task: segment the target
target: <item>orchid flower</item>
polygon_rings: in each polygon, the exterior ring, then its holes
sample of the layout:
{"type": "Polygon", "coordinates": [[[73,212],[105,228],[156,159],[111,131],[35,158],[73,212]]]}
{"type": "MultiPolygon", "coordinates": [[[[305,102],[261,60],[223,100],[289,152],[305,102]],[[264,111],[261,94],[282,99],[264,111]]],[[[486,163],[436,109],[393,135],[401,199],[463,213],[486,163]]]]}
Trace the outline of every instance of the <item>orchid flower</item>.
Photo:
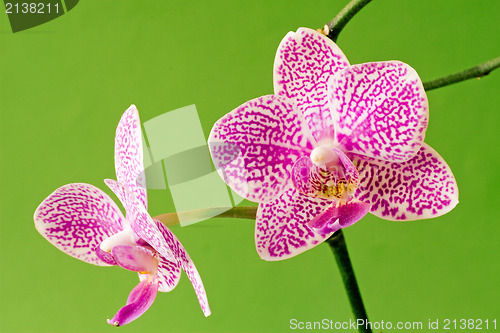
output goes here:
{"type": "Polygon", "coordinates": [[[195,265],[182,245],[176,237],[165,225],[151,218],[147,211],[147,194],[145,186],[140,120],[137,109],[132,105],[123,115],[118,126],[115,139],[115,166],[118,181],[107,179],[106,183],[117,196],[126,210],[125,218],[115,203],[106,193],[89,184],[75,183],[60,187],[43,201],[34,214],[35,227],[47,240],[63,252],[88,263],[100,266],[108,266],[117,265],[128,270],[138,272],[140,282],[131,292],[125,304],[108,323],[117,326],[125,325],[141,316],[152,304],[158,291],[167,292],[175,288],[179,281],[182,267],[192,283],[205,316],[211,315],[204,287],[195,265]]]}
{"type": "Polygon", "coordinates": [[[458,202],[458,191],[455,179],[449,167],[436,151],[423,142],[428,122],[428,101],[420,79],[415,71],[407,64],[397,61],[378,62],[350,65],[346,57],[335,43],[319,32],[301,27],[297,32],[289,32],[279,45],[274,64],[274,95],[268,95],[248,101],[223,117],[214,125],[209,138],[209,145],[214,163],[223,180],[237,193],[248,200],[260,203],[257,212],[255,235],[256,248],[261,258],[267,260],[278,260],[290,258],[320,244],[338,230],[354,224],[368,212],[387,220],[412,220],[435,217],[450,211],[458,202]]]}

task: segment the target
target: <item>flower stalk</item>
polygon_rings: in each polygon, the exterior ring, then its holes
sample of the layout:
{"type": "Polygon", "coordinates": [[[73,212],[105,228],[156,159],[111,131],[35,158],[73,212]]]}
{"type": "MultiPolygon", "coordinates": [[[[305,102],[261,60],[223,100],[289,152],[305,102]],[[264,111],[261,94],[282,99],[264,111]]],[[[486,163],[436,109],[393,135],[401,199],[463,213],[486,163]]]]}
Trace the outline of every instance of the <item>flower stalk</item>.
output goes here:
{"type": "Polygon", "coordinates": [[[480,64],[460,72],[430,81],[424,82],[423,85],[425,90],[427,91],[442,87],[463,81],[470,79],[476,78],[480,78],[487,75],[495,69],[500,67],[500,57],[488,61],[487,63],[480,64]]]}
{"type": "MultiPolygon", "coordinates": [[[[351,307],[351,308],[356,320],[362,319],[366,323],[368,320],[368,316],[364,307],[361,295],[356,279],[355,275],[349,256],[344,236],[341,229],[333,234],[330,238],[326,240],[330,247],[334,255],[341,274],[344,285],[351,307]]],[[[372,333],[372,330],[364,325],[358,325],[359,332],[367,333],[372,333]]]]}
{"type": "Polygon", "coordinates": [[[167,213],[153,217],[168,227],[178,224],[180,220],[185,221],[212,218],[231,218],[250,219],[255,220],[258,206],[250,206],[248,207],[231,207],[233,208],[226,207],[208,208],[191,210],[174,213],[167,213]]]}
{"type": "Polygon", "coordinates": [[[350,20],[365,6],[373,0],[352,0],[342,9],[343,10],[329,22],[326,25],[328,28],[327,36],[335,42],[336,42],[340,33],[350,20]]]}

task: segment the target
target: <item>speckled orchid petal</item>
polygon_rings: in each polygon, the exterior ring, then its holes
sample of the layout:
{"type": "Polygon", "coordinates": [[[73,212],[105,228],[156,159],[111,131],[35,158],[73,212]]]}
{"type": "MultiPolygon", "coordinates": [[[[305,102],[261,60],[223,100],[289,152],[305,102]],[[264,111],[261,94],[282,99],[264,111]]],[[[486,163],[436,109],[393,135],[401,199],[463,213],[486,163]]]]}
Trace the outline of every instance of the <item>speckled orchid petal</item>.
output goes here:
{"type": "Polygon", "coordinates": [[[285,97],[295,102],[298,109],[302,112],[313,135],[317,141],[333,138],[334,128],[328,103],[327,88],[327,83],[330,77],[349,65],[348,60],[338,46],[331,40],[322,34],[314,30],[306,28],[301,28],[294,32],[289,32],[279,44],[274,63],[274,87],[275,95],[285,97]]]}
{"type": "Polygon", "coordinates": [[[370,211],[370,205],[351,197],[347,202],[341,201],[337,201],[335,202],[323,212],[307,223],[307,226],[311,228],[315,232],[321,235],[330,235],[334,232],[339,230],[339,229],[347,227],[357,222],[370,211]]]}
{"type": "MultiPolygon", "coordinates": [[[[180,279],[181,275],[181,267],[179,262],[172,262],[161,256],[159,257],[158,272],[157,274],[159,279],[159,291],[164,292],[168,292],[174,289],[177,285],[180,279]]],[[[144,275],[139,277],[143,280],[144,275]]]]}
{"type": "Polygon", "coordinates": [[[319,244],[329,237],[331,233],[323,236],[312,231],[306,224],[309,221],[322,212],[330,205],[331,201],[323,199],[309,197],[300,193],[294,188],[289,188],[278,198],[271,202],[260,204],[257,213],[255,235],[256,248],[260,257],[265,260],[272,261],[287,259],[297,255],[319,244]]]}
{"type": "Polygon", "coordinates": [[[122,230],[126,222],[120,210],[109,196],[99,189],[91,185],[82,183],[73,183],[58,188],[43,201],[36,210],[34,216],[35,227],[49,242],[62,251],[80,260],[99,266],[108,266],[108,263],[97,256],[95,251],[103,240],[122,230]]]}
{"type": "Polygon", "coordinates": [[[137,272],[152,274],[156,274],[158,267],[158,259],[154,258],[154,253],[146,248],[141,246],[123,245],[119,245],[115,247],[110,251],[118,265],[125,269],[137,272]]]}
{"type": "Polygon", "coordinates": [[[123,185],[114,180],[106,179],[105,182],[108,187],[115,193],[126,209],[127,214],[127,218],[133,231],[136,235],[147,243],[163,256],[171,261],[176,262],[176,260],[157,227],[156,224],[137,197],[123,185]]]}
{"type": "Polygon", "coordinates": [[[131,105],[122,116],[117,128],[115,138],[115,165],[117,180],[128,187],[137,197],[147,210],[147,200],[146,181],[144,173],[143,158],[143,153],[140,121],[138,112],[135,105],[131,105]]]}
{"type": "Polygon", "coordinates": [[[119,310],[112,319],[108,319],[108,323],[115,326],[122,326],[131,322],[139,317],[151,306],[155,299],[158,291],[158,278],[155,276],[150,277],[152,278],[141,281],[132,291],[129,295],[126,305],[119,310]]]}
{"type": "Polygon", "coordinates": [[[415,70],[408,65],[398,61],[368,63],[355,65],[344,69],[332,78],[329,88],[329,94],[332,112],[335,124],[336,143],[346,152],[352,152],[388,161],[401,162],[412,158],[419,150],[424,139],[428,121],[428,101],[421,81],[415,70]]]}
{"type": "Polygon", "coordinates": [[[213,161],[219,173],[224,180],[236,193],[249,200],[257,202],[265,202],[277,197],[284,191],[286,184],[290,177],[290,172],[295,160],[305,154],[309,154],[312,148],[311,135],[305,128],[302,115],[291,104],[276,96],[268,95],[247,102],[223,117],[213,127],[208,141],[213,161]]]}
{"type": "Polygon", "coordinates": [[[205,316],[209,316],[211,313],[203,283],[199,274],[192,260],[187,252],[183,246],[174,234],[164,225],[160,221],[155,220],[165,239],[169,246],[173,251],[180,265],[187,275],[192,284],[197,296],[200,305],[203,312],[205,316]]]}
{"type": "Polygon", "coordinates": [[[388,162],[353,154],[353,160],[360,172],[361,182],[355,195],[360,200],[372,204],[371,213],[387,220],[413,220],[436,217],[448,212],[455,207],[458,202],[458,188],[454,177],[449,167],[440,155],[430,147],[424,143],[418,153],[408,161],[400,163],[388,162]]]}

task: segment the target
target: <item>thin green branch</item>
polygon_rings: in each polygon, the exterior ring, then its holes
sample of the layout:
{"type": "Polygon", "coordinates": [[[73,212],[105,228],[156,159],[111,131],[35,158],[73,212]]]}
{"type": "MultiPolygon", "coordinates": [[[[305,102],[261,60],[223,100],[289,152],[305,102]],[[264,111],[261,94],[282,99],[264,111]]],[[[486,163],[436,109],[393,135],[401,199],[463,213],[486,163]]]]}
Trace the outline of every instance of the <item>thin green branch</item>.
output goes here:
{"type": "MultiPolygon", "coordinates": [[[[329,245],[334,255],[341,274],[344,285],[351,307],[353,313],[355,317],[356,321],[361,320],[366,324],[368,320],[367,314],[365,309],[352,265],[349,256],[344,236],[342,230],[336,232],[326,241],[329,245]]],[[[365,325],[358,325],[358,331],[361,332],[372,333],[371,329],[365,325]]]]}
{"type": "Polygon", "coordinates": [[[424,82],[424,89],[427,91],[449,85],[466,80],[474,78],[479,78],[489,74],[493,70],[500,67],[500,57],[498,57],[485,63],[478,65],[460,72],[430,81],[424,82]]]}
{"type": "Polygon", "coordinates": [[[167,226],[171,226],[179,223],[180,220],[185,221],[213,218],[231,218],[254,219],[255,221],[258,206],[253,206],[251,207],[224,207],[200,209],[186,211],[175,213],[168,213],[155,216],[154,219],[158,220],[167,226]]]}
{"type": "Polygon", "coordinates": [[[340,33],[349,21],[365,6],[373,0],[351,0],[334,19],[327,23],[328,31],[325,32],[329,38],[336,42],[340,33]]]}

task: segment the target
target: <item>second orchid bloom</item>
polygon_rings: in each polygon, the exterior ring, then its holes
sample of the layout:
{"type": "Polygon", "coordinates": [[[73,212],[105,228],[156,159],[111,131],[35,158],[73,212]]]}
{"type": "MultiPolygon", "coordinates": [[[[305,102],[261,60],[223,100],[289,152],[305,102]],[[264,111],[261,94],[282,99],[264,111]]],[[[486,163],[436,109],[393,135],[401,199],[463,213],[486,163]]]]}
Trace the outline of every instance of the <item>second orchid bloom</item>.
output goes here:
{"type": "Polygon", "coordinates": [[[411,67],[399,61],[380,62],[351,65],[336,44],[319,32],[302,27],[296,32],[289,32],[279,45],[274,64],[274,94],[248,101],[223,117],[214,126],[208,139],[213,160],[222,178],[238,194],[249,200],[260,203],[256,219],[255,240],[258,253],[264,260],[278,260],[290,258],[320,244],[338,230],[356,223],[368,212],[387,220],[412,220],[435,217],[450,211],[458,202],[458,188],[450,168],[437,152],[423,142],[428,122],[428,102],[421,80],[411,67]]]}
{"type": "Polygon", "coordinates": [[[115,203],[105,192],[89,184],[75,183],[66,185],[59,188],[45,199],[37,209],[34,216],[35,226],[40,233],[57,248],[70,255],[85,262],[100,266],[116,265],[138,273],[140,282],[131,292],[124,306],[107,323],[117,326],[122,326],[138,318],[150,307],[159,291],[168,292],[175,288],[181,276],[181,269],[185,271],[195,290],[201,307],[205,316],[211,315],[203,283],[193,262],[182,245],[173,233],[161,223],[151,218],[147,211],[147,195],[144,176],[141,130],[138,112],[132,105],[123,115],[117,128],[115,140],[115,166],[118,181],[106,179],[106,183],[117,196],[126,210],[126,218],[115,203]]]}

